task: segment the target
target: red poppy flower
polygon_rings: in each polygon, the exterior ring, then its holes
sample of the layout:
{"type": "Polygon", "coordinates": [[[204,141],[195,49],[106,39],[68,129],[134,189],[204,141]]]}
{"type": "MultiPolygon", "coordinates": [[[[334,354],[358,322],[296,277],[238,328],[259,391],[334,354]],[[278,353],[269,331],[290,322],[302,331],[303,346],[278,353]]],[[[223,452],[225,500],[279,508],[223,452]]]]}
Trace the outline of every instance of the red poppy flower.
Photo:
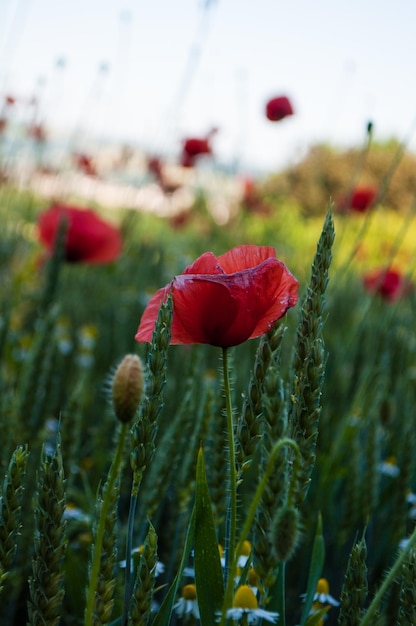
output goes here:
{"type": "Polygon", "coordinates": [[[411,285],[410,281],[400,274],[397,270],[389,269],[387,270],[383,269],[368,274],[364,277],[363,282],[365,289],[371,293],[376,293],[386,300],[391,302],[396,301],[402,296],[408,295],[411,285]]]}
{"type": "Polygon", "coordinates": [[[183,274],[175,277],[170,284],[155,293],[143,314],[135,339],[139,342],[147,342],[151,340],[159,308],[171,289],[174,309],[171,340],[171,344],[187,344],[200,343],[223,347],[230,347],[259,336],[268,331],[275,321],[282,317],[288,309],[296,304],[298,297],[298,282],[283,263],[276,258],[275,249],[268,246],[243,245],[234,248],[217,258],[212,252],[206,252],[184,270],[183,274]]]}
{"type": "Polygon", "coordinates": [[[363,213],[367,211],[374,203],[376,199],[378,194],[378,190],[373,187],[356,187],[353,191],[350,197],[347,201],[344,201],[344,207],[351,210],[355,212],[363,213]]]}
{"type": "Polygon", "coordinates": [[[68,219],[68,224],[65,248],[65,259],[69,262],[76,262],[96,264],[114,261],[120,255],[122,247],[121,235],[115,227],[101,219],[93,210],[57,204],[40,214],[38,221],[39,235],[41,241],[47,248],[50,254],[53,250],[59,226],[61,219],[68,219]]]}
{"type": "Polygon", "coordinates": [[[290,101],[286,96],[280,96],[271,99],[267,102],[266,107],[266,117],[271,121],[280,121],[286,117],[294,114],[294,110],[290,101]]]}
{"type": "Polygon", "coordinates": [[[211,154],[212,150],[208,139],[192,138],[188,138],[183,141],[183,152],[189,156],[193,157],[205,154],[211,154]]]}
{"type": "Polygon", "coordinates": [[[184,139],[182,143],[182,151],[180,159],[181,165],[185,167],[194,167],[197,157],[204,155],[208,155],[212,154],[211,139],[219,130],[214,126],[204,138],[198,138],[192,137],[184,139]]]}

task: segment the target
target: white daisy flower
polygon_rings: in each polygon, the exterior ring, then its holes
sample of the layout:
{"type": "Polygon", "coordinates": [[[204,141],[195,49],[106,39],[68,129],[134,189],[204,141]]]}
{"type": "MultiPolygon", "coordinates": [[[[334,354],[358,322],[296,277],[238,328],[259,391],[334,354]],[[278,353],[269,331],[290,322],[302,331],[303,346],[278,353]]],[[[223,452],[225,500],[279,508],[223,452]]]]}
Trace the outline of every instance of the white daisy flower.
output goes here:
{"type": "Polygon", "coordinates": [[[275,624],[279,615],[277,612],[267,611],[258,607],[257,598],[249,585],[241,585],[237,590],[234,596],[232,608],[227,610],[226,617],[238,621],[244,616],[246,617],[249,624],[256,623],[259,618],[275,624]]]}
{"type": "Polygon", "coordinates": [[[381,474],[394,478],[398,477],[400,473],[400,470],[397,464],[396,457],[390,456],[380,463],[378,467],[381,474]]]}
{"type": "Polygon", "coordinates": [[[68,502],[65,507],[63,515],[63,520],[70,520],[86,522],[90,522],[90,516],[85,513],[82,509],[78,507],[72,502],[68,502]]]}
{"type": "Polygon", "coordinates": [[[243,568],[244,568],[247,562],[250,557],[251,551],[251,543],[247,540],[245,540],[242,545],[242,548],[237,562],[237,566],[243,568]]]}
{"type": "MultiPolygon", "coordinates": [[[[247,562],[250,557],[251,551],[251,543],[247,540],[245,540],[242,545],[241,551],[237,561],[237,567],[244,568],[247,562]]],[[[224,569],[225,566],[225,558],[224,551],[221,545],[219,545],[220,558],[221,564],[224,569]]]]}
{"type": "Polygon", "coordinates": [[[416,505],[416,494],[410,491],[409,492],[406,497],[407,504],[416,505]]]}
{"type": "Polygon", "coordinates": [[[181,597],[178,601],[173,607],[178,617],[183,617],[184,615],[191,614],[196,618],[199,619],[200,616],[199,611],[196,592],[196,586],[192,584],[188,584],[183,587],[181,593],[181,597]]]}
{"type": "MultiPolygon", "coordinates": [[[[141,546],[133,548],[131,552],[131,562],[130,569],[133,569],[135,561],[137,563],[143,551],[144,547],[142,544],[141,546]]],[[[165,567],[163,563],[157,560],[156,565],[155,576],[157,577],[164,572],[165,567]]],[[[126,559],[119,561],[119,567],[122,569],[126,568],[126,559]]]]}
{"type": "Polygon", "coordinates": [[[324,605],[326,604],[330,604],[333,606],[339,606],[339,602],[329,594],[329,583],[324,577],[318,580],[316,591],[314,596],[313,601],[324,605]]]}

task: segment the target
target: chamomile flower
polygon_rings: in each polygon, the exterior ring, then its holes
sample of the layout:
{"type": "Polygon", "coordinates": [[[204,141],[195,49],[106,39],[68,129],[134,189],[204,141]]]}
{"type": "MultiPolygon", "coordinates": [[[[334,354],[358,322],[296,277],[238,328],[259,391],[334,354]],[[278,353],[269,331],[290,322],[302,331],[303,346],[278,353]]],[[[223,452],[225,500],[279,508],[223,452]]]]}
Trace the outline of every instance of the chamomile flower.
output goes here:
{"type": "MultiPolygon", "coordinates": [[[[242,545],[241,549],[240,554],[237,561],[237,567],[244,568],[247,562],[250,557],[251,551],[251,543],[247,540],[245,540],[242,545]]],[[[222,567],[224,568],[226,559],[225,558],[224,550],[220,544],[219,546],[220,558],[222,567]]]]}
{"type": "Polygon", "coordinates": [[[250,556],[251,552],[251,543],[247,540],[245,540],[242,545],[241,551],[237,562],[237,565],[242,568],[245,567],[246,563],[250,556]]]}
{"type": "Polygon", "coordinates": [[[400,469],[397,464],[397,459],[393,456],[389,456],[384,461],[379,464],[379,470],[381,474],[388,476],[392,478],[396,478],[400,473],[400,469]]]}
{"type": "Polygon", "coordinates": [[[406,498],[407,503],[411,505],[409,510],[408,515],[410,519],[416,519],[416,494],[413,494],[415,493],[409,491],[406,498]]]}
{"type": "Polygon", "coordinates": [[[86,513],[74,503],[68,502],[65,507],[63,515],[63,519],[68,520],[82,522],[90,522],[90,516],[86,513]]]}
{"type": "Polygon", "coordinates": [[[339,602],[329,594],[329,584],[326,578],[322,578],[318,580],[316,591],[314,596],[313,601],[322,604],[320,605],[330,604],[333,606],[339,606],[339,602]]]}
{"type": "MultiPolygon", "coordinates": [[[[134,564],[137,564],[143,551],[144,547],[142,544],[141,546],[133,548],[131,552],[131,568],[133,568],[134,564]]],[[[165,568],[164,564],[158,560],[156,563],[155,575],[156,577],[163,573],[165,568]]],[[[123,570],[126,566],[126,559],[119,561],[119,567],[123,570]]]]}
{"type": "Polygon", "coordinates": [[[240,620],[241,618],[246,617],[249,624],[257,622],[259,618],[275,624],[279,615],[277,612],[267,611],[258,607],[258,601],[251,587],[247,585],[242,585],[237,589],[233,599],[232,608],[228,609],[226,616],[236,621],[240,620]]]}
{"type": "Polygon", "coordinates": [[[181,593],[181,597],[178,601],[173,607],[178,617],[183,617],[190,614],[199,620],[199,616],[200,617],[196,591],[196,586],[192,584],[186,584],[182,589],[181,593]]]}
{"type": "Polygon", "coordinates": [[[252,567],[248,569],[247,578],[247,583],[256,595],[260,584],[260,578],[256,571],[252,567]]]}

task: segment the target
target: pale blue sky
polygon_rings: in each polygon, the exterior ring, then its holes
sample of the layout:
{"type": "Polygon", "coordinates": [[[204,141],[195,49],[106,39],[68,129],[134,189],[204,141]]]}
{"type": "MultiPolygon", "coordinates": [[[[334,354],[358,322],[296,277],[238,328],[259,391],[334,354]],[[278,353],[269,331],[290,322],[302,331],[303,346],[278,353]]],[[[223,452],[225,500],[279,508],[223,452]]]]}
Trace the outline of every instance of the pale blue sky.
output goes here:
{"type": "MultiPolygon", "coordinates": [[[[238,159],[240,163],[271,169],[282,166],[301,155],[313,143],[323,141],[344,145],[359,144],[363,141],[367,120],[373,120],[376,140],[394,135],[401,139],[408,135],[416,118],[415,54],[416,1],[381,2],[377,0],[210,0],[146,0],[0,0],[0,90],[25,95],[37,90],[41,95],[47,123],[60,128],[88,127],[98,134],[119,136],[152,149],[176,152],[184,135],[202,135],[213,126],[220,128],[213,145],[220,160],[238,159]],[[270,96],[288,94],[297,114],[278,123],[269,123],[264,116],[264,104],[270,96]],[[189,66],[192,49],[198,53],[197,61],[189,66]],[[57,68],[58,58],[66,58],[65,68],[57,68]],[[108,72],[98,72],[102,63],[108,64],[108,72]]],[[[416,150],[416,127],[409,146],[416,150]]]]}

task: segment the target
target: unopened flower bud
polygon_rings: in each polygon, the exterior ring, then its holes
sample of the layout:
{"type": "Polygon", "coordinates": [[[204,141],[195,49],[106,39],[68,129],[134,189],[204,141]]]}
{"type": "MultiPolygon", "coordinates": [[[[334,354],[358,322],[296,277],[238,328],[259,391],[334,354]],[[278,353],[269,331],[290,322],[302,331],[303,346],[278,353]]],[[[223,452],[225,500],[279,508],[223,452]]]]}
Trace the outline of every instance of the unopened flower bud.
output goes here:
{"type": "Polygon", "coordinates": [[[112,397],[115,414],[118,420],[123,423],[127,423],[133,420],[141,399],[144,389],[144,374],[142,361],[138,356],[129,354],[125,356],[117,368],[112,381],[112,397]]]}
{"type": "Polygon", "coordinates": [[[296,549],[300,536],[300,517],[298,509],[288,505],[278,510],[274,518],[271,533],[271,539],[277,559],[282,562],[289,560],[296,549]]]}

